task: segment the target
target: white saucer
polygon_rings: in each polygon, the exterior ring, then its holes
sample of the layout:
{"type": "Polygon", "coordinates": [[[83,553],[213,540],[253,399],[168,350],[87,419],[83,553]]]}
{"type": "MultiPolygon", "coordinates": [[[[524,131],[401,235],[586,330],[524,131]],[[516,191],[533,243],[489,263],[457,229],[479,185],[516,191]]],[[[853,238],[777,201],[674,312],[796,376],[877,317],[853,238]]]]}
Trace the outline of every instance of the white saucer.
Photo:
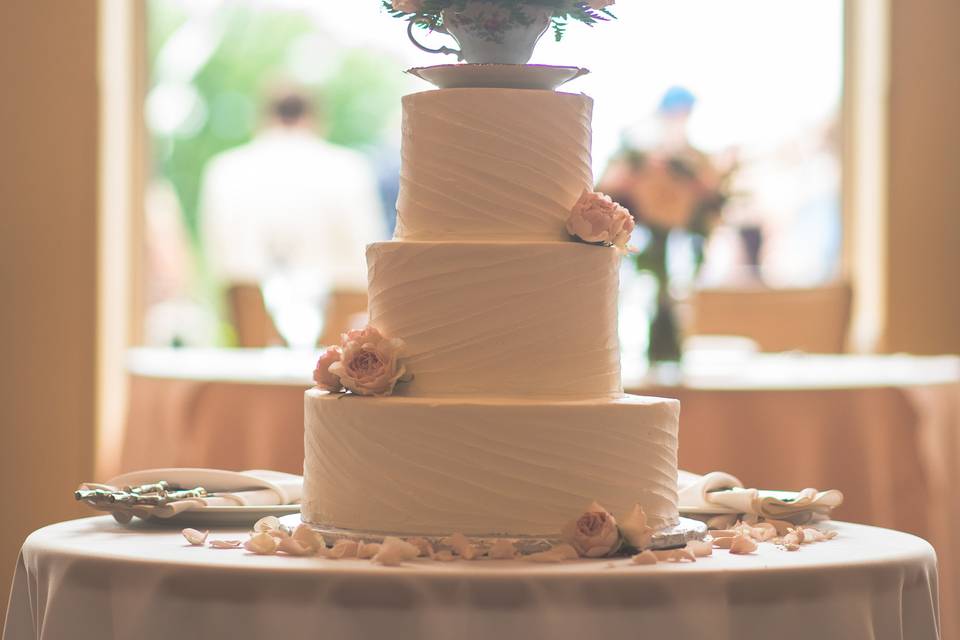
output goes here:
{"type": "Polygon", "coordinates": [[[216,506],[202,506],[184,511],[168,518],[149,518],[152,524],[175,523],[179,525],[216,526],[251,526],[259,519],[268,516],[280,517],[291,514],[300,514],[299,490],[292,496],[287,485],[293,479],[300,479],[287,473],[262,470],[243,472],[201,468],[164,468],[130,472],[109,480],[106,484],[117,487],[155,482],[162,479],[173,485],[187,488],[201,486],[212,493],[241,491],[255,489],[270,489],[287,499],[288,504],[274,505],[234,506],[230,505],[216,506]]]}
{"type": "Polygon", "coordinates": [[[300,504],[290,504],[286,505],[236,506],[207,506],[182,512],[168,519],[153,518],[150,522],[157,523],[175,522],[179,525],[194,525],[207,527],[214,526],[234,526],[251,528],[261,518],[268,516],[282,517],[292,515],[299,517],[300,509],[300,504]]]}
{"type": "Polygon", "coordinates": [[[441,89],[458,88],[505,88],[547,90],[553,90],[574,79],[587,74],[589,70],[577,67],[540,65],[486,64],[449,64],[408,69],[407,73],[427,81],[441,89]]]}

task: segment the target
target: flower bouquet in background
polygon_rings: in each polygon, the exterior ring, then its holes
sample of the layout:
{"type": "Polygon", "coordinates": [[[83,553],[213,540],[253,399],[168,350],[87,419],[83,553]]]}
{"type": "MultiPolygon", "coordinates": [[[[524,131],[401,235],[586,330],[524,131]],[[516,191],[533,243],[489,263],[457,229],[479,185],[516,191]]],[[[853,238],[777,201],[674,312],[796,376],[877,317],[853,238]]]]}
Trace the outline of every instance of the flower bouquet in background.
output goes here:
{"type": "Polygon", "coordinates": [[[615,0],[380,0],[392,16],[408,21],[408,34],[413,44],[422,50],[433,53],[453,54],[472,63],[524,64],[529,61],[536,43],[547,29],[552,28],[556,40],[562,39],[569,21],[574,20],[591,26],[615,18],[609,8],[615,0]],[[459,50],[446,47],[431,49],[419,43],[413,35],[414,26],[451,35],[460,46],[459,50]]]}
{"type": "Polygon", "coordinates": [[[689,241],[693,261],[692,270],[695,275],[703,262],[705,243],[731,196],[730,186],[736,166],[734,158],[719,161],[697,150],[686,141],[685,126],[692,104],[691,95],[679,113],[661,105],[659,115],[663,118],[665,134],[660,144],[646,150],[627,145],[611,159],[597,189],[609,194],[631,212],[638,226],[648,230],[648,241],[635,255],[637,268],[654,276],[658,286],[656,309],[650,322],[648,356],[651,363],[680,361],[681,353],[681,332],[670,287],[670,273],[668,258],[668,240],[673,233],[681,232],[689,241]]]}

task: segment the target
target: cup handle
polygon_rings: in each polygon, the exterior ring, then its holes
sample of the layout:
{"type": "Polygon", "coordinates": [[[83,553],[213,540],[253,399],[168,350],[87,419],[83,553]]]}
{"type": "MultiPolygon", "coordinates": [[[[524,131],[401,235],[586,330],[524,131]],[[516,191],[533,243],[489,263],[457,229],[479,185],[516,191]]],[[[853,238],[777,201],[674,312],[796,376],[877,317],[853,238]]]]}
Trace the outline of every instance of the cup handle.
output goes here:
{"type": "MultiPolygon", "coordinates": [[[[462,51],[445,46],[434,49],[427,47],[422,44],[415,38],[413,30],[417,23],[417,20],[410,20],[408,23],[407,33],[410,40],[415,46],[421,50],[429,53],[452,54],[457,56],[458,61],[462,61],[464,58],[462,51]]],[[[441,32],[446,33],[446,32],[439,28],[441,32]]]]}

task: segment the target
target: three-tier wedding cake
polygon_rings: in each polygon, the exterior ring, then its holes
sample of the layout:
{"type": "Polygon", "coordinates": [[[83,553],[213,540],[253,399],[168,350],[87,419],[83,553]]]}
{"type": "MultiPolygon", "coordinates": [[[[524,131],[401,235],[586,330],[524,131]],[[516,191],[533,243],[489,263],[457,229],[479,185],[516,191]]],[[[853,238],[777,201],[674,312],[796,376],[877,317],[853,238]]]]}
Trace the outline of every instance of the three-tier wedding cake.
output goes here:
{"type": "Polygon", "coordinates": [[[592,215],[590,206],[619,207],[592,191],[591,142],[592,101],[588,96],[541,90],[470,88],[431,90],[403,98],[402,168],[396,233],[393,241],[374,243],[367,248],[370,329],[346,335],[344,347],[320,362],[315,376],[320,385],[305,396],[305,482],[301,518],[323,529],[373,535],[552,537],[594,501],[621,518],[639,504],[653,530],[676,525],[678,401],[625,395],[621,387],[617,323],[618,275],[622,232],[615,243],[604,215],[592,215]]]}

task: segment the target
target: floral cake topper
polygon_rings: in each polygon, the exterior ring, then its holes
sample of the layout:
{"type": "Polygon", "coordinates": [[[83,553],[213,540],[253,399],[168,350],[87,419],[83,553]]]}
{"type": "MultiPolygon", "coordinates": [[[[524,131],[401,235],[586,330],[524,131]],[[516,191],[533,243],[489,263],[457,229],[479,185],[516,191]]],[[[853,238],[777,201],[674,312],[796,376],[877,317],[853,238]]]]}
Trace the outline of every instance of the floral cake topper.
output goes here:
{"type": "MultiPolygon", "coordinates": [[[[591,26],[615,18],[609,7],[615,4],[615,0],[485,0],[480,4],[502,12],[505,19],[523,22],[527,9],[542,9],[549,12],[551,26],[557,41],[562,40],[568,21],[575,20],[591,26]]],[[[381,0],[384,7],[395,17],[411,21],[418,25],[434,30],[442,30],[444,18],[443,13],[445,9],[458,13],[464,12],[471,5],[478,4],[477,0],[381,0]]]]}
{"type": "Polygon", "coordinates": [[[313,378],[318,388],[336,393],[347,391],[360,395],[373,396],[386,396],[391,395],[397,382],[403,380],[407,371],[399,359],[405,344],[401,339],[391,339],[384,336],[374,327],[368,326],[361,330],[353,330],[341,335],[341,345],[328,347],[319,359],[313,374],[313,378]]]}

